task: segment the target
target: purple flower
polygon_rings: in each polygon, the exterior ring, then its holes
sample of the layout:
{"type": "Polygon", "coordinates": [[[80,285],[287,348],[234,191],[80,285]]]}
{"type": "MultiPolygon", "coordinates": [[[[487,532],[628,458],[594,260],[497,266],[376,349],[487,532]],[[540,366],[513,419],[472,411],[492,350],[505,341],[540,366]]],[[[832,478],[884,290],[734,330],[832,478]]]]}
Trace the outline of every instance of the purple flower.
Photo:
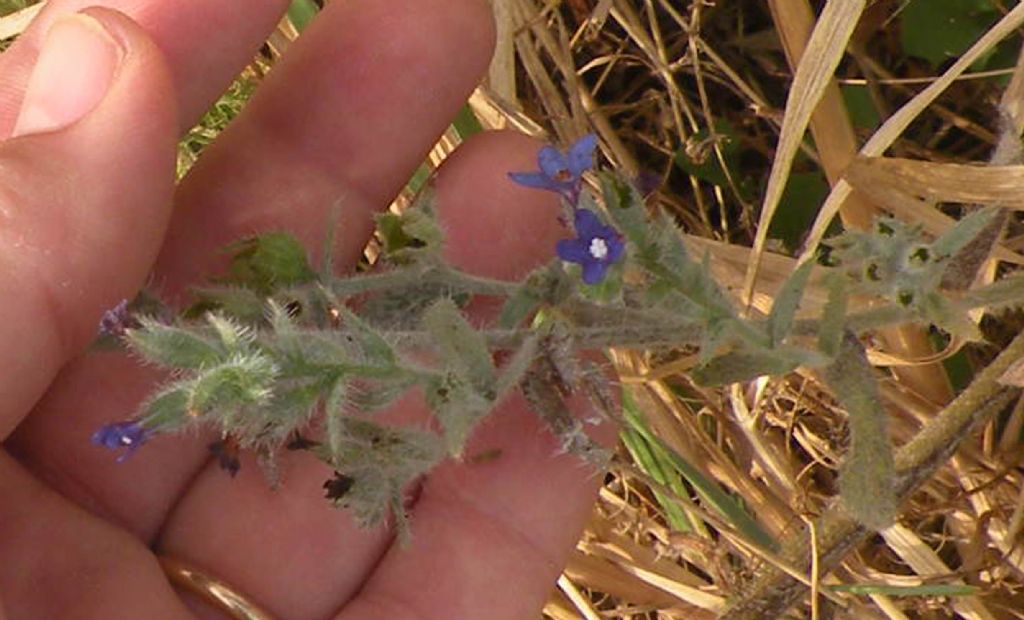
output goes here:
{"type": "Polygon", "coordinates": [[[128,300],[124,299],[112,308],[104,312],[99,323],[98,336],[119,336],[124,334],[130,317],[128,309],[128,300]]]}
{"type": "Polygon", "coordinates": [[[508,173],[511,180],[520,185],[557,192],[564,196],[571,204],[576,205],[582,186],[582,174],[593,166],[593,155],[598,143],[596,135],[588,134],[572,145],[566,154],[551,146],[545,146],[538,155],[539,172],[512,172],[508,173]]]}
{"type": "Polygon", "coordinates": [[[136,421],[126,421],[104,425],[92,435],[92,443],[113,450],[121,448],[127,448],[126,452],[117,458],[118,463],[122,462],[129,457],[151,437],[151,432],[144,428],[136,421]]]}
{"type": "Polygon", "coordinates": [[[590,210],[580,209],[575,211],[574,224],[577,238],[558,241],[557,254],[562,260],[582,265],[584,282],[589,285],[597,284],[603,279],[610,265],[621,260],[625,252],[625,244],[622,237],[615,228],[602,224],[597,215],[590,210]]]}

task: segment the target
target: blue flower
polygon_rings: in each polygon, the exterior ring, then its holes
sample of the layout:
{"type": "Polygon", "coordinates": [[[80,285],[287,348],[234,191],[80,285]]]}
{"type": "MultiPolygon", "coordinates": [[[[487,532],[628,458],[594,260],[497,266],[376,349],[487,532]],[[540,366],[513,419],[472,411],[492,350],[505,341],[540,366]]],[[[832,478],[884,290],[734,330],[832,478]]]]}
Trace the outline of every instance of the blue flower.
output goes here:
{"type": "Polygon", "coordinates": [[[130,317],[128,307],[128,300],[124,299],[112,308],[104,312],[99,323],[98,336],[120,336],[124,334],[130,317]]]}
{"type": "Polygon", "coordinates": [[[92,443],[113,450],[121,448],[127,448],[126,452],[117,458],[118,463],[122,462],[129,457],[151,437],[151,432],[144,428],[136,421],[126,421],[104,425],[92,435],[92,443]]]}
{"type": "Polygon", "coordinates": [[[583,281],[590,286],[602,281],[609,267],[623,258],[625,251],[625,244],[621,235],[615,228],[602,224],[597,215],[590,210],[579,209],[575,211],[574,224],[577,238],[559,241],[556,248],[558,256],[565,261],[582,265],[583,281]]]}
{"type": "Polygon", "coordinates": [[[561,194],[574,206],[577,202],[582,186],[582,174],[593,166],[593,155],[598,143],[596,135],[588,134],[572,145],[566,154],[551,146],[545,146],[538,155],[539,172],[512,172],[508,173],[511,180],[520,185],[532,188],[548,190],[561,194]]]}

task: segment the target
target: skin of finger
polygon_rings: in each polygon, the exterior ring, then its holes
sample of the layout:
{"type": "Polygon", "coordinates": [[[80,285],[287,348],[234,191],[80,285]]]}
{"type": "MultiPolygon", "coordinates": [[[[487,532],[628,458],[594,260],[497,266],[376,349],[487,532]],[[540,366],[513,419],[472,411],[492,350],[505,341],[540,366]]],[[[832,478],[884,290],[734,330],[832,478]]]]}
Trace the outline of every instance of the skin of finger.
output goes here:
{"type": "Polygon", "coordinates": [[[11,618],[132,618],[186,620],[192,617],[170,587],[152,553],[135,538],[80,509],[35,479],[4,451],[0,450],[0,559],[0,589],[4,608],[11,618]]]}
{"type": "MultiPolygon", "coordinates": [[[[216,270],[223,245],[260,230],[285,229],[304,238],[311,247],[320,247],[334,199],[350,187],[359,188],[352,200],[342,203],[342,220],[338,231],[339,269],[349,269],[367,240],[372,210],[382,208],[399,189],[446,126],[486,68],[494,33],[485,0],[406,0],[379,4],[334,0],[290,50],[288,59],[279,65],[247,110],[203,157],[180,189],[169,242],[165,244],[153,284],[164,293],[179,290],[216,270]],[[354,152],[392,171],[364,170],[353,176],[354,152]],[[387,127],[394,135],[374,134],[372,124],[387,127]]],[[[133,362],[107,353],[88,356],[71,364],[15,437],[17,453],[56,489],[130,529],[144,540],[152,540],[167,512],[206,461],[208,437],[169,437],[156,439],[121,465],[111,453],[89,444],[89,435],[102,424],[130,417],[145,396],[154,389],[152,370],[132,370],[133,362]],[[104,399],[81,399],[95,385],[103,386],[104,399]]]]}
{"type": "MultiPolygon", "coordinates": [[[[408,550],[393,545],[359,593],[337,616],[343,620],[361,620],[381,617],[428,619],[456,618],[520,619],[538,614],[590,514],[603,474],[575,456],[562,453],[558,442],[532,412],[520,394],[514,394],[477,430],[467,450],[469,457],[464,463],[444,462],[426,480],[412,516],[413,544],[408,550]],[[430,588],[414,587],[423,574],[431,574],[430,588]],[[472,454],[496,454],[497,458],[473,461],[472,454]]],[[[540,145],[515,134],[488,134],[470,144],[460,158],[446,165],[438,182],[438,195],[453,197],[438,202],[439,215],[448,223],[450,260],[479,274],[494,277],[519,277],[552,257],[557,239],[572,236],[556,222],[560,211],[555,197],[535,198],[535,191],[516,187],[503,178],[506,171],[531,170],[540,145]]],[[[604,424],[588,431],[593,439],[608,446],[614,441],[615,429],[604,424]]],[[[579,415],[591,418],[590,404],[577,397],[569,405],[579,415]]]]}
{"type": "Polygon", "coordinates": [[[87,117],[63,130],[0,142],[0,259],[0,295],[5,301],[0,312],[0,367],[5,368],[0,390],[0,437],[5,437],[37,401],[66,360],[81,352],[94,337],[102,311],[137,289],[146,278],[167,222],[173,184],[175,132],[174,107],[166,104],[172,90],[161,52],[126,18],[112,11],[96,10],[92,14],[126,45],[125,57],[108,94],[87,117]]]}
{"type": "Polygon", "coordinates": [[[270,75],[245,112],[198,164],[179,190],[179,209],[159,263],[163,289],[168,295],[178,293],[181,283],[194,282],[209,265],[192,260],[193,254],[212,255],[225,244],[256,231],[285,227],[316,251],[322,247],[332,214],[336,212],[336,265],[349,269],[358,259],[372,228],[371,215],[392,199],[422,161],[486,69],[493,47],[494,31],[488,3],[483,0],[395,0],[384,4],[339,0],[329,4],[270,75]]]}
{"type": "MultiPolygon", "coordinates": [[[[187,558],[230,581],[271,610],[297,618],[322,617],[356,595],[391,539],[379,531],[357,531],[347,513],[329,508],[318,485],[332,474],[327,467],[303,455],[283,455],[288,483],[271,493],[257,475],[232,481],[212,467],[200,477],[172,516],[160,542],[160,549],[187,558]],[[279,570],[283,557],[288,557],[288,571],[279,570]]],[[[444,166],[439,182],[439,207],[444,214],[460,213],[459,217],[444,217],[450,236],[449,256],[459,264],[478,273],[502,277],[520,276],[552,253],[555,241],[563,234],[557,222],[558,205],[556,197],[513,187],[506,178],[504,170],[529,169],[535,161],[538,144],[515,133],[485,134],[471,141],[444,166]],[[467,239],[465,228],[473,231],[475,251],[456,247],[467,239]],[[502,256],[496,261],[489,255],[494,249],[502,256]]],[[[552,459],[558,443],[539,428],[533,416],[524,412],[522,401],[515,401],[498,416],[514,421],[477,446],[481,449],[495,447],[508,451],[499,458],[500,465],[471,466],[476,485],[496,484],[498,493],[514,490],[513,503],[532,494],[530,478],[518,478],[517,471],[534,478],[542,474],[560,498],[560,505],[573,507],[566,521],[561,509],[528,515],[520,506],[518,516],[545,548],[565,546],[563,539],[572,541],[593,492],[593,472],[584,469],[575,458],[552,459]],[[564,496],[577,497],[581,500],[564,503],[564,496]]],[[[379,414],[386,423],[425,424],[428,417],[420,395],[412,394],[390,412],[379,414]]],[[[414,549],[396,553],[414,553],[420,539],[434,538],[432,528],[415,525],[414,549]]],[[[544,562],[546,576],[557,566],[557,553],[544,562]]]]}
{"type": "Polygon", "coordinates": [[[95,6],[110,8],[128,15],[148,32],[168,61],[180,111],[179,130],[183,130],[194,124],[234,77],[252,58],[288,6],[288,0],[50,0],[44,9],[25,32],[0,58],[0,139],[8,137],[14,125],[30,72],[35,62],[43,36],[57,17],[95,6]]]}

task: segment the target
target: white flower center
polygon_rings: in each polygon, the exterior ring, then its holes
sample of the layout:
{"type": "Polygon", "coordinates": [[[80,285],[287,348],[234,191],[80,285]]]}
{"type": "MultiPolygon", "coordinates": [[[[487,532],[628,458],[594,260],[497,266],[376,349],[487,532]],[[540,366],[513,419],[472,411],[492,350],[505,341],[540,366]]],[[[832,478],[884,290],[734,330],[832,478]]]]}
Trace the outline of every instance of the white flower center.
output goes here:
{"type": "Polygon", "coordinates": [[[606,241],[600,238],[593,238],[589,246],[589,252],[593,258],[601,260],[607,257],[608,253],[608,247],[606,241]]]}

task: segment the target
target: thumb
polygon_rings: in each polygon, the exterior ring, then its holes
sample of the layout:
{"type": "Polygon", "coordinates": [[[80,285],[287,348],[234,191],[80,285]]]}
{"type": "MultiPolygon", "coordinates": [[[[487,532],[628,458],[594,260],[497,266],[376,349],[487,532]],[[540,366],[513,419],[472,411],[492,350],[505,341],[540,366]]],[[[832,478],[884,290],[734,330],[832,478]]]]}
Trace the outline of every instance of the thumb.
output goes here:
{"type": "Polygon", "coordinates": [[[176,113],[169,71],[159,50],[136,24],[120,13],[103,9],[93,9],[57,19],[48,32],[25,90],[12,138],[0,143],[0,304],[0,439],[4,439],[45,390],[62,365],[90,343],[103,310],[132,295],[144,281],[156,254],[168,219],[173,189],[176,136],[176,113]]]}

